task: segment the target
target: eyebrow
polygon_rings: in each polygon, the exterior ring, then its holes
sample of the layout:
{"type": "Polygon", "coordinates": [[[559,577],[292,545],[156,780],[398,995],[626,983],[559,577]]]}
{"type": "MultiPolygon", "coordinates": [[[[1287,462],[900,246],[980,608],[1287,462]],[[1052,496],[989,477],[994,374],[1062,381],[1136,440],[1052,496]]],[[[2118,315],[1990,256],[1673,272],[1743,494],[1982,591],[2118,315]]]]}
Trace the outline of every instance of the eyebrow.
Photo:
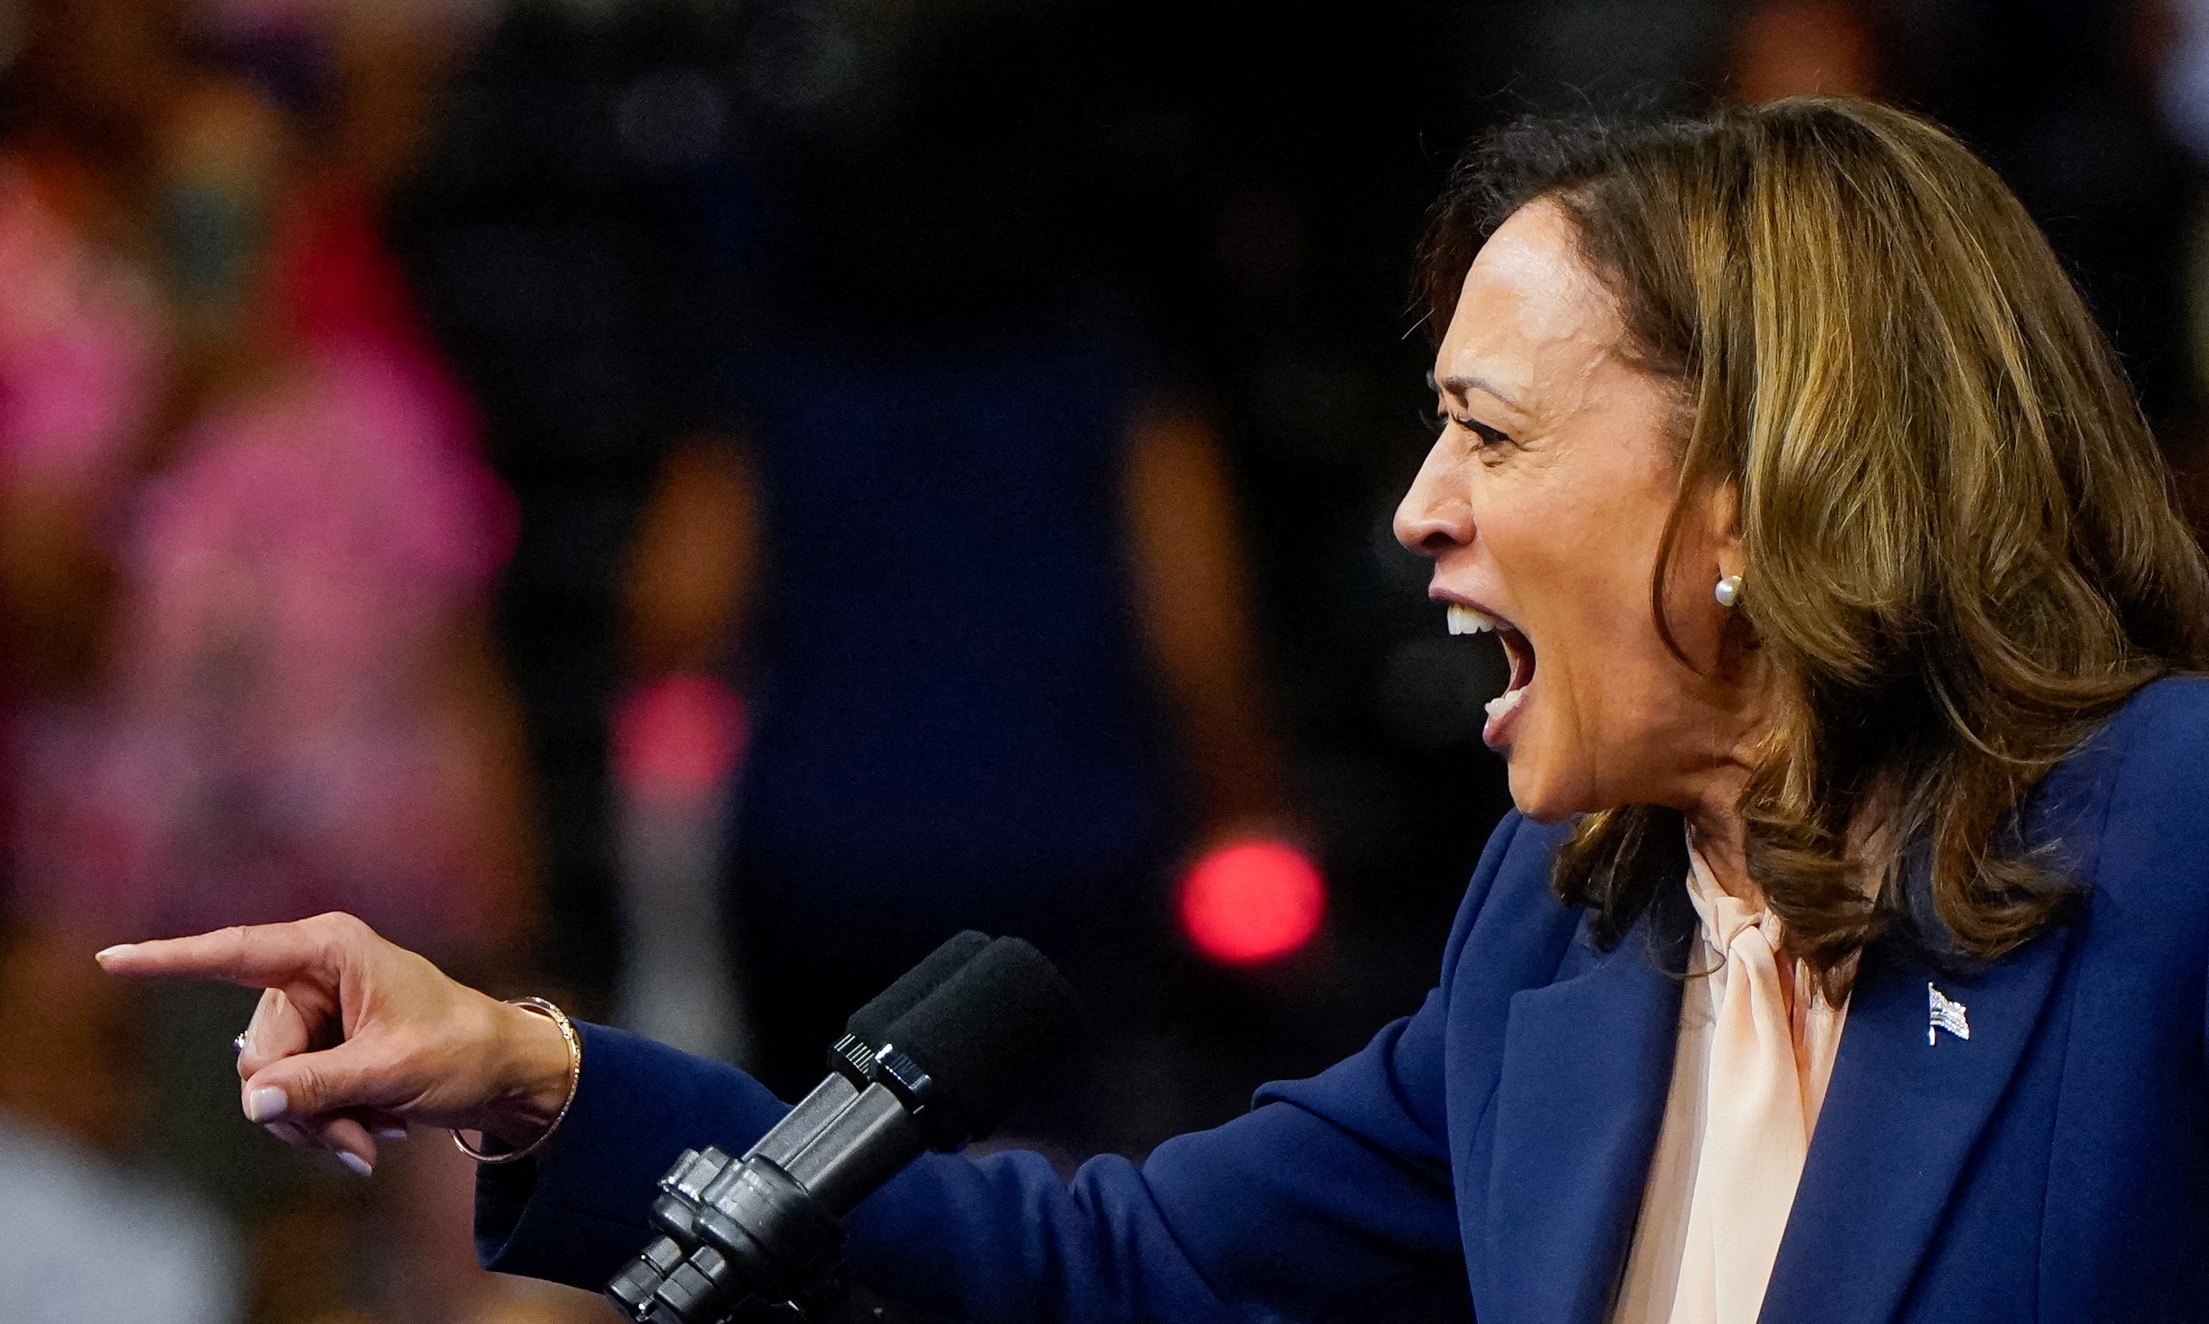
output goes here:
{"type": "Polygon", "coordinates": [[[1476,389],[1489,394],[1520,413],[1525,413],[1524,407],[1511,396],[1484,377],[1456,375],[1438,381],[1430,370],[1426,378],[1429,389],[1439,394],[1446,391],[1461,397],[1476,389]]]}

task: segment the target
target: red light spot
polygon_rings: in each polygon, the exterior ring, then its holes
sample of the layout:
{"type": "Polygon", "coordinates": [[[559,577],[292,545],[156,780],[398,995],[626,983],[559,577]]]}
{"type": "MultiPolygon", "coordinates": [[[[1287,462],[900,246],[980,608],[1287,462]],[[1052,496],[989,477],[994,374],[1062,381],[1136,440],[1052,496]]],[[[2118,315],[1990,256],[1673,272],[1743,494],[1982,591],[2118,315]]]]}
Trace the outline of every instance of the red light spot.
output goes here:
{"type": "Polygon", "coordinates": [[[1183,880],[1179,896],[1179,918],[1192,943],[1208,958],[1227,965],[1254,965],[1280,959],[1304,947],[1317,932],[1325,910],[1326,888],[1320,872],[1302,852],[1281,841],[1249,840],[1220,847],[1198,860],[1183,880]]]}
{"type": "Polygon", "coordinates": [[[729,686],[707,676],[670,675],[628,693],[620,701],[612,723],[613,756],[617,775],[627,792],[649,799],[686,799],[711,792],[726,781],[742,757],[747,734],[743,700],[729,686]]]}

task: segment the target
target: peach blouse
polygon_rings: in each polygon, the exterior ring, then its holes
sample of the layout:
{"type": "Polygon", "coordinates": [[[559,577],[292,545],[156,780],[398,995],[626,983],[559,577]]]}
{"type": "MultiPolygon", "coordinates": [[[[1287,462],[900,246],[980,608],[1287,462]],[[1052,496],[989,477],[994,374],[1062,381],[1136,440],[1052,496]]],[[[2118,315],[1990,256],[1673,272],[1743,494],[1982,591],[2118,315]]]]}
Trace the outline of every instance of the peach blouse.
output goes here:
{"type": "Polygon", "coordinates": [[[1612,1324],[1752,1324],[1758,1315],[1835,1059],[1848,1007],[1828,1005],[1798,963],[1780,969],[1781,923],[1756,900],[1752,903],[1728,894],[1690,843],[1689,892],[1700,921],[1690,979],[1684,992],[1674,1068],[1665,1111],[1612,1324]]]}

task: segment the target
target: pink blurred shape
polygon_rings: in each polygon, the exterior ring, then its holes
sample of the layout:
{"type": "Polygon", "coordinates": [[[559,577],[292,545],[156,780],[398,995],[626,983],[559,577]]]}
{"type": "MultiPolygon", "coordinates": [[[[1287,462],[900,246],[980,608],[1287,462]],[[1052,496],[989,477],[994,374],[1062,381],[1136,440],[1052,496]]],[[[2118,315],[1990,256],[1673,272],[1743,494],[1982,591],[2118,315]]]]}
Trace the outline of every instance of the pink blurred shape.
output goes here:
{"type": "Polygon", "coordinates": [[[1303,852],[1283,841],[1254,839],[1234,842],[1207,853],[1192,866],[1181,884],[1178,907],[1183,928],[1194,945],[1207,958],[1224,965],[1249,966],[1281,959],[1303,948],[1318,932],[1326,907],[1326,883],[1316,866],[1303,852]]]}
{"type": "Polygon", "coordinates": [[[613,751],[616,773],[624,790],[637,797],[661,800],[687,800],[709,794],[725,784],[740,762],[748,733],[743,698],[724,682],[698,674],[669,675],[631,690],[620,702],[613,723],[613,751]]]}

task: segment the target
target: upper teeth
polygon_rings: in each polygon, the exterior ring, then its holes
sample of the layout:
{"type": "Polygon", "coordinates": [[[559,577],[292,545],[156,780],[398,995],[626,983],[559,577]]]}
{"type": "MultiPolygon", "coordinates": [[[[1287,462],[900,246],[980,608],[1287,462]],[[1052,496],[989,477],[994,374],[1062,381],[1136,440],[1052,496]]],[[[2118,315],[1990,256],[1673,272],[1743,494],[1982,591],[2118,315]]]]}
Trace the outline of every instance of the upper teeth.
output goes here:
{"type": "Polygon", "coordinates": [[[1481,612],[1470,607],[1453,604],[1447,608],[1447,624],[1449,635],[1467,635],[1493,631],[1497,626],[1497,621],[1481,612]]]}

